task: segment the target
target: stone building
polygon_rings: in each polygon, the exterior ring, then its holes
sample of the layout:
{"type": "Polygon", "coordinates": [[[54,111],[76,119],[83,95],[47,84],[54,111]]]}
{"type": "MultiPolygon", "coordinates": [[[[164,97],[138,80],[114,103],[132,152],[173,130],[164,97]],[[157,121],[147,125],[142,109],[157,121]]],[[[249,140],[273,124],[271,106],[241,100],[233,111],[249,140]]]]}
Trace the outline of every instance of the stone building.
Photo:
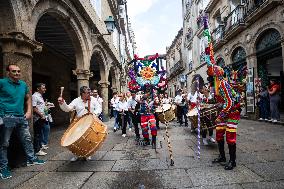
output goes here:
{"type": "MultiPolygon", "coordinates": [[[[15,63],[19,65],[22,71],[23,78],[28,84],[30,88],[37,82],[43,82],[47,84],[47,92],[46,96],[48,100],[57,104],[57,100],[61,86],[65,86],[64,93],[64,97],[67,102],[78,96],[78,89],[84,85],[99,89],[100,93],[104,100],[103,105],[103,113],[106,121],[108,118],[108,111],[109,97],[113,91],[120,91],[125,83],[121,82],[125,76],[124,68],[126,62],[121,56],[126,52],[132,54],[128,46],[132,45],[129,39],[124,40],[125,46],[120,48],[122,39],[129,35],[127,32],[127,24],[121,22],[122,18],[118,13],[119,7],[124,5],[124,3],[116,0],[46,0],[6,0],[0,2],[0,76],[2,77],[5,73],[5,67],[10,63],[15,63]],[[115,22],[115,27],[107,24],[115,22]]],[[[64,113],[57,106],[54,110],[55,120],[56,124],[68,123],[68,116],[64,113]]]]}
{"type": "Polygon", "coordinates": [[[186,82],[185,84],[186,79],[184,78],[185,74],[185,65],[183,60],[182,59],[182,51],[181,47],[182,43],[183,29],[180,29],[178,33],[172,43],[170,47],[167,47],[165,56],[166,62],[167,75],[168,83],[168,93],[170,97],[174,97],[176,95],[176,91],[179,89],[184,89],[186,86],[186,82]]]}
{"type": "MultiPolygon", "coordinates": [[[[224,65],[235,70],[242,69],[247,67],[248,71],[246,99],[246,106],[244,114],[254,115],[256,99],[255,95],[258,91],[259,78],[263,87],[268,85],[269,78],[277,79],[283,85],[284,81],[283,70],[284,66],[283,62],[284,44],[284,8],[282,0],[194,0],[183,0],[184,33],[183,40],[185,51],[184,60],[188,63],[192,62],[192,70],[188,70],[189,78],[188,82],[190,83],[190,75],[199,73],[206,82],[206,66],[203,59],[204,51],[204,42],[202,34],[203,26],[202,15],[207,14],[209,17],[209,25],[213,41],[215,55],[215,59],[218,65],[224,65]]],[[[283,108],[284,95],[282,86],[281,91],[282,106],[283,108]]]]}

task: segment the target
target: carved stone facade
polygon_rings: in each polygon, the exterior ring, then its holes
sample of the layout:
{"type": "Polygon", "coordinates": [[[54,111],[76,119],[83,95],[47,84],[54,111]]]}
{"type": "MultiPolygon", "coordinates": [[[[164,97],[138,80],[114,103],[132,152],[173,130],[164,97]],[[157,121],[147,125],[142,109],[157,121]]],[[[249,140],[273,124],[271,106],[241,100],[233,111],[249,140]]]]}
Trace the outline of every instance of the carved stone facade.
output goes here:
{"type": "MultiPolygon", "coordinates": [[[[283,1],[279,0],[248,1],[214,0],[201,0],[197,1],[189,0],[184,2],[184,27],[193,28],[193,36],[190,44],[186,38],[186,33],[183,38],[184,46],[183,60],[187,63],[193,61],[193,69],[188,71],[188,82],[191,83],[190,76],[197,73],[201,75],[206,83],[206,66],[202,61],[202,56],[197,56],[202,53],[202,33],[203,27],[198,27],[197,21],[199,10],[205,13],[209,16],[209,25],[212,37],[216,59],[217,63],[232,67],[236,70],[242,66],[246,66],[251,74],[248,79],[248,88],[246,109],[242,114],[254,115],[256,99],[254,95],[258,92],[254,82],[256,78],[264,77],[260,73],[261,64],[265,67],[266,75],[262,80],[266,80],[270,78],[276,78],[283,86],[284,80],[283,72],[284,68],[283,50],[284,16],[283,18],[284,8],[283,1]],[[187,19],[190,15],[191,20],[187,19]],[[187,5],[190,4],[191,8],[187,5]]],[[[282,102],[284,101],[284,93],[282,88],[281,94],[282,102]]],[[[264,81],[263,86],[268,84],[264,81]]]]}
{"type": "MultiPolygon", "coordinates": [[[[46,97],[51,101],[56,103],[59,92],[60,86],[65,86],[64,97],[68,103],[78,95],[78,90],[81,86],[86,85],[93,88],[97,88],[104,99],[103,111],[105,120],[108,120],[108,107],[109,95],[114,91],[121,90],[119,79],[124,69],[125,62],[121,62],[120,36],[129,35],[123,31],[119,21],[118,9],[119,5],[116,0],[99,1],[91,0],[60,0],[56,1],[50,0],[19,0],[17,1],[7,0],[0,2],[0,64],[1,68],[0,77],[5,76],[5,66],[11,63],[15,63],[19,65],[22,70],[23,79],[27,82],[30,88],[37,82],[43,82],[47,84],[47,92],[46,97]],[[116,29],[111,33],[106,27],[105,21],[111,15],[116,23],[116,29]]],[[[68,119],[67,114],[62,113],[57,107],[54,111],[55,117],[55,122],[58,124],[66,123],[68,119]]],[[[127,53],[132,55],[132,51],[127,53]]]]}

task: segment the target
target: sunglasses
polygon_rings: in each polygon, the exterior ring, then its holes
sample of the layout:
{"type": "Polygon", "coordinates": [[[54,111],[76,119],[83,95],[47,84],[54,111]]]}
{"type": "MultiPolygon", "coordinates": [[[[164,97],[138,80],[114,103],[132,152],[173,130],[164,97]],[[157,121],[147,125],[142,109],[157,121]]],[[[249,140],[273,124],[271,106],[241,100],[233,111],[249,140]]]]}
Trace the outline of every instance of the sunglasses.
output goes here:
{"type": "Polygon", "coordinates": [[[10,70],[10,72],[15,73],[21,73],[21,70],[10,70]]]}

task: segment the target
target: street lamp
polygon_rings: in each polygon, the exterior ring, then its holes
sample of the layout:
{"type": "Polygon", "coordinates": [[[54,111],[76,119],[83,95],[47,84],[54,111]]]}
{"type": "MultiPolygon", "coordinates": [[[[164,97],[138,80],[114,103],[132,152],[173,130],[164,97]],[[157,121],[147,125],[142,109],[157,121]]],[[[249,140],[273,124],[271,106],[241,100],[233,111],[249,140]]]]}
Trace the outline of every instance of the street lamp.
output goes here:
{"type": "Polygon", "coordinates": [[[107,34],[95,34],[95,33],[92,35],[97,36],[111,35],[111,34],[115,29],[115,21],[112,16],[110,16],[104,21],[108,32],[107,34]]]}

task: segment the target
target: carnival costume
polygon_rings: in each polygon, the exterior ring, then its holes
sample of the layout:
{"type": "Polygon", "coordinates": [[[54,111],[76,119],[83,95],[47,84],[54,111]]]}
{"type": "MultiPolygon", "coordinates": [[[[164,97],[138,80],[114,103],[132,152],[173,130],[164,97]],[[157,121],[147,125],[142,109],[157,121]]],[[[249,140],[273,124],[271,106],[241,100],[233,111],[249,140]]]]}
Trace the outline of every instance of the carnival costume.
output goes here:
{"type": "Polygon", "coordinates": [[[240,117],[240,95],[237,93],[235,91],[228,81],[224,79],[224,71],[221,67],[216,65],[214,58],[213,46],[211,41],[211,37],[208,26],[208,18],[204,16],[204,36],[208,41],[208,45],[205,50],[205,59],[208,68],[207,73],[210,76],[214,76],[215,91],[215,95],[217,102],[223,104],[222,109],[216,120],[216,139],[218,143],[219,151],[219,157],[213,160],[213,163],[217,163],[226,162],[224,147],[224,136],[226,132],[226,141],[228,145],[229,150],[230,158],[229,162],[225,166],[225,170],[232,170],[236,165],[236,135],[237,125],[239,121],[240,117]]]}

